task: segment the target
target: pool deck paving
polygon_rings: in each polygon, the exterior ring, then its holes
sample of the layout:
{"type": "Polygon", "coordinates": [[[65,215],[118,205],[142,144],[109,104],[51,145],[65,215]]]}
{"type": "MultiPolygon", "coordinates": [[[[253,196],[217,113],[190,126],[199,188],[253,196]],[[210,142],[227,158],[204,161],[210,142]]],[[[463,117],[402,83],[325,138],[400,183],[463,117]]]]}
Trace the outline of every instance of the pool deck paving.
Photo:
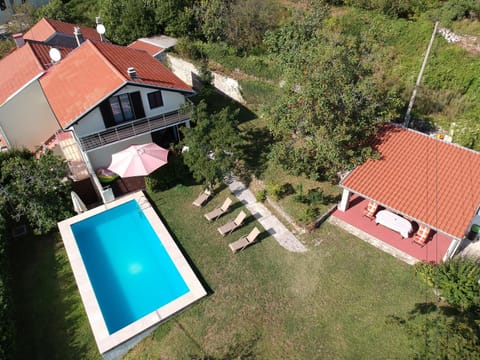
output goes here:
{"type": "Polygon", "coordinates": [[[244,184],[233,177],[229,177],[226,182],[230,190],[245,206],[265,229],[268,233],[272,235],[279,244],[288,251],[300,253],[307,251],[307,248],[297,239],[295,235],[290,232],[283,223],[279,221],[277,217],[270,212],[262,203],[258,202],[253,194],[244,184]]]}

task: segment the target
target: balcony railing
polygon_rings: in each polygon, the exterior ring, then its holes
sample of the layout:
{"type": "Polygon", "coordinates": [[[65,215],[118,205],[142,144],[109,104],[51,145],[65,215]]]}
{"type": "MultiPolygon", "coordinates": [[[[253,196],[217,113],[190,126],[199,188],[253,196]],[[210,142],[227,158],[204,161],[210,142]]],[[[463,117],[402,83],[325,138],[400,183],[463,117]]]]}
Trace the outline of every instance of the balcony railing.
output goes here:
{"type": "Polygon", "coordinates": [[[189,113],[181,113],[177,111],[172,112],[153,117],[139,119],[128,123],[115,126],[96,133],[80,137],[80,144],[84,152],[90,150],[143,134],[173,126],[187,121],[191,118],[189,113]]]}

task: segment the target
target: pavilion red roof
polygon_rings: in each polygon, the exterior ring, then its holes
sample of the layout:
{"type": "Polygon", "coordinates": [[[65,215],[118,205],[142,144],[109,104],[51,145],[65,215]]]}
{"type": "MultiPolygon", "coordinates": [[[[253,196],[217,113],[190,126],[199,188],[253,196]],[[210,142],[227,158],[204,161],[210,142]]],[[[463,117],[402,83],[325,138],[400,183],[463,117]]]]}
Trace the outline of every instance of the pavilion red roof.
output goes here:
{"type": "Polygon", "coordinates": [[[380,159],[371,159],[356,168],[341,182],[341,186],[415,220],[456,238],[462,238],[480,202],[480,153],[426,135],[400,126],[386,125],[379,132],[376,139],[376,147],[380,154],[380,159]]]}

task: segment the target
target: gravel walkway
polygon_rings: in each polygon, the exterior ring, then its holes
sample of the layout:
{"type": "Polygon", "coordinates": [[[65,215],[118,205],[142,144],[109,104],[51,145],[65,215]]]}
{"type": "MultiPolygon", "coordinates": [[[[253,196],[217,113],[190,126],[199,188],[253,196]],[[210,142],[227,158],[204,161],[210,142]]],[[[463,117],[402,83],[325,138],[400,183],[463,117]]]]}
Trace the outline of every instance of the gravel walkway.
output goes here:
{"type": "Polygon", "coordinates": [[[306,252],[307,248],[268,210],[262,203],[258,202],[252,192],[239,181],[231,177],[227,182],[227,183],[231,191],[245,206],[266,230],[267,232],[271,234],[280,245],[287,250],[293,252],[306,252]]]}

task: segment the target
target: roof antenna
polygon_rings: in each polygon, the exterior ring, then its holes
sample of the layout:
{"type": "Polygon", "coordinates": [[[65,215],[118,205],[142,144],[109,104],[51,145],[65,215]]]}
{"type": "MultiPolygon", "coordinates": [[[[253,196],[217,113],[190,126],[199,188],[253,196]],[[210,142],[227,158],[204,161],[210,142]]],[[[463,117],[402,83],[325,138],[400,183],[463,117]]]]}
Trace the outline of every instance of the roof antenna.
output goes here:
{"type": "Polygon", "coordinates": [[[103,35],[106,31],[106,30],[105,26],[101,23],[101,19],[98,15],[96,18],[96,31],[99,33],[100,37],[100,41],[102,42],[104,41],[103,36],[103,35]]]}

